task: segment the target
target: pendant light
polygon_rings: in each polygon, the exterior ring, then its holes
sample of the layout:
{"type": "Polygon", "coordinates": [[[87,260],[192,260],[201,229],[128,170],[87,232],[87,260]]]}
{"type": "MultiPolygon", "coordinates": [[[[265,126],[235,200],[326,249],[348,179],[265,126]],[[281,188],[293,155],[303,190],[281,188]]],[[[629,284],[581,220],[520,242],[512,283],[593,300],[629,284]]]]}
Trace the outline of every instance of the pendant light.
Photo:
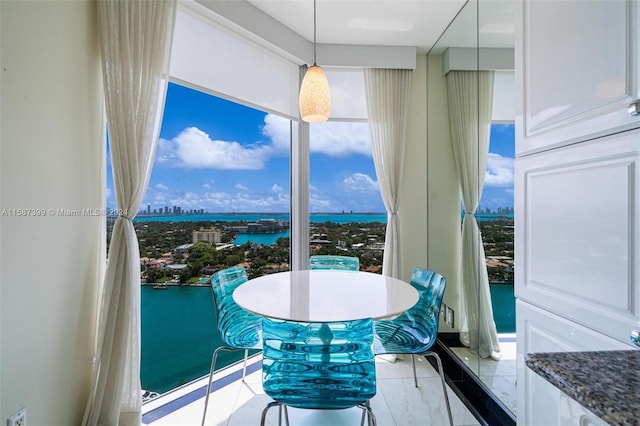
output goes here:
{"type": "Polygon", "coordinates": [[[314,24],[313,47],[313,65],[307,69],[300,88],[299,101],[300,114],[303,121],[308,122],[322,122],[328,120],[331,107],[331,96],[328,81],[324,72],[321,67],[317,65],[316,60],[316,0],[314,0],[314,24]]]}

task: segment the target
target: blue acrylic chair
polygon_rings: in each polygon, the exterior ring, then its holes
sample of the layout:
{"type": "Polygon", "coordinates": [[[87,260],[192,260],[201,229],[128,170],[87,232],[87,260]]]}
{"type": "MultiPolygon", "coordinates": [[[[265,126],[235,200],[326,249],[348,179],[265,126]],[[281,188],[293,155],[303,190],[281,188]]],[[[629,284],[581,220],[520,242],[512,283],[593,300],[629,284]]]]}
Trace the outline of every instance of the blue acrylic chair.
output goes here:
{"type": "Polygon", "coordinates": [[[359,260],[357,257],[330,255],[314,255],[310,257],[309,264],[309,269],[314,270],[314,269],[333,270],[338,270],[359,271],[359,260]]]}
{"type": "Polygon", "coordinates": [[[374,350],[376,355],[389,354],[411,354],[415,386],[418,387],[415,363],[415,355],[432,356],[436,359],[440,376],[450,423],[453,426],[453,421],[444,378],[444,374],[441,360],[437,353],[430,350],[437,338],[440,308],[446,283],[446,279],[440,274],[421,268],[414,268],[410,284],[419,292],[419,299],[415,306],[396,318],[388,320],[374,320],[374,350]]]}
{"type": "Polygon", "coordinates": [[[202,422],[203,426],[205,421],[213,376],[219,351],[245,350],[242,381],[245,379],[247,361],[249,349],[262,349],[262,317],[245,310],[235,303],[232,297],[233,291],[241,284],[248,280],[244,266],[236,266],[216,272],[212,277],[211,282],[213,302],[216,313],[217,327],[218,332],[224,345],[215,349],[212,359],[202,422]]]}
{"type": "Polygon", "coordinates": [[[369,425],[376,425],[375,417],[369,405],[369,401],[376,393],[375,359],[372,346],[373,342],[373,320],[369,319],[340,322],[318,323],[309,323],[279,320],[264,318],[263,323],[263,390],[275,400],[268,404],[262,412],[261,425],[265,423],[267,413],[270,408],[276,406],[288,406],[307,409],[343,409],[357,406],[363,409],[362,422],[367,415],[369,425]]]}

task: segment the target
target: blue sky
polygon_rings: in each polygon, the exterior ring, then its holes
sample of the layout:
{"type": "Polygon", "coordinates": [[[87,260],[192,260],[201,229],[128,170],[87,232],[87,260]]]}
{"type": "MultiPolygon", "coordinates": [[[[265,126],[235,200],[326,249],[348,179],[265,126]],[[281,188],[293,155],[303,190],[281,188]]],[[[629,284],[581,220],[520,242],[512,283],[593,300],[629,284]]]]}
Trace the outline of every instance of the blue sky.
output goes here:
{"type": "MultiPolygon", "coordinates": [[[[184,210],[201,209],[210,212],[289,212],[289,120],[171,83],[168,89],[162,127],[153,170],[142,208],[150,204],[152,210],[180,205],[184,210]]],[[[380,196],[371,151],[367,123],[325,122],[311,125],[310,190],[310,212],[385,212],[380,196]]],[[[484,192],[481,207],[494,208],[513,205],[513,125],[494,125],[491,141],[484,192]]],[[[107,203],[110,207],[115,205],[110,163],[108,173],[107,203]]]]}
{"type": "Polygon", "coordinates": [[[510,124],[493,124],[491,132],[489,151],[487,162],[487,170],[480,206],[483,209],[487,207],[494,211],[501,207],[514,207],[514,168],[515,146],[515,128],[513,123],[510,124]]]}

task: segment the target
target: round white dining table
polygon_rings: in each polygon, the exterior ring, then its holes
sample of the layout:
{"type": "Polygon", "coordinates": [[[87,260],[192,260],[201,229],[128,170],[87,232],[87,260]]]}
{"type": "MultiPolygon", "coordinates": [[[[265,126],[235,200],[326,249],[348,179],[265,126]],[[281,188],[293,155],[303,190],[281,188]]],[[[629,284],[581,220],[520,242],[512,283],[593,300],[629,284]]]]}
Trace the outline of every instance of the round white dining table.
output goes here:
{"type": "Polygon", "coordinates": [[[323,322],[346,321],[369,318],[378,319],[397,316],[415,305],[418,300],[418,291],[409,284],[401,280],[383,275],[365,272],[326,270],[303,270],[276,273],[262,276],[243,283],[233,293],[234,301],[243,308],[259,315],[271,318],[303,322],[323,322]]]}

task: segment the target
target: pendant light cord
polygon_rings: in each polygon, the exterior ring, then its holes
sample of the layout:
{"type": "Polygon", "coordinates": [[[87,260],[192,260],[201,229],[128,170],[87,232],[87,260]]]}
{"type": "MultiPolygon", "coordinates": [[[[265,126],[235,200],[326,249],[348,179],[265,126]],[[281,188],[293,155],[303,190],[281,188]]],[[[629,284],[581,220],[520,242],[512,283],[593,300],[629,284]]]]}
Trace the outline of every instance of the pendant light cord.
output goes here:
{"type": "Polygon", "coordinates": [[[313,66],[317,65],[316,60],[316,36],[317,32],[316,23],[316,0],[314,0],[314,15],[313,17],[314,21],[314,25],[313,44],[313,66]]]}

